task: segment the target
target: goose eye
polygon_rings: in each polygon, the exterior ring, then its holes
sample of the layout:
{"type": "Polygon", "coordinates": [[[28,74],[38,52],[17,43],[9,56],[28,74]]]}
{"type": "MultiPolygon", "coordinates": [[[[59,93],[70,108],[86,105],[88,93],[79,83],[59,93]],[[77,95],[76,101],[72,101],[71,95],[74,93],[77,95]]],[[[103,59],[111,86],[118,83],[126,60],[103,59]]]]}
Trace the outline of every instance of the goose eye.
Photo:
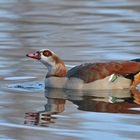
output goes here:
{"type": "Polygon", "coordinates": [[[50,50],[45,50],[44,52],[43,50],[43,55],[47,57],[52,56],[52,52],[48,51],[50,50]]]}

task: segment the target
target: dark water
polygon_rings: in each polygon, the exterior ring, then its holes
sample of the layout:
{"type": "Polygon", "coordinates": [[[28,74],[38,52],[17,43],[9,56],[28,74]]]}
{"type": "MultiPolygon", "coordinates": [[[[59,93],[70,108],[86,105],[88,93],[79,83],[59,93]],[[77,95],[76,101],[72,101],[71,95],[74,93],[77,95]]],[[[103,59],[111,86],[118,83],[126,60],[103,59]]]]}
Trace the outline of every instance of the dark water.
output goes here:
{"type": "Polygon", "coordinates": [[[140,42],[139,38],[140,34],[140,0],[119,0],[115,1],[101,0],[30,0],[0,0],[0,90],[0,127],[0,139],[5,140],[42,140],[46,139],[53,140],[97,140],[101,139],[130,140],[140,139],[140,97],[139,93],[132,93],[126,90],[120,91],[87,91],[83,92],[73,91],[67,91],[52,89],[44,90],[44,81],[46,69],[43,65],[36,61],[31,60],[25,57],[26,53],[46,48],[50,49],[57,53],[65,62],[69,67],[86,62],[91,62],[111,60],[122,60],[138,58],[140,50],[140,42]]]}

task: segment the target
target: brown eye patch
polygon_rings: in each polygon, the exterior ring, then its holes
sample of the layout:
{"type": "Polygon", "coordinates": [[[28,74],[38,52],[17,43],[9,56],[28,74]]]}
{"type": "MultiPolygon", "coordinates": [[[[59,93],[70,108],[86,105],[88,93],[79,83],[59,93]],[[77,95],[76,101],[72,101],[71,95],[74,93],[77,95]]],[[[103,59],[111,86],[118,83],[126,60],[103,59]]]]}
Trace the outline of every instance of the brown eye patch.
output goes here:
{"type": "Polygon", "coordinates": [[[43,53],[43,55],[47,57],[52,56],[52,52],[48,50],[44,50],[43,53]]]}

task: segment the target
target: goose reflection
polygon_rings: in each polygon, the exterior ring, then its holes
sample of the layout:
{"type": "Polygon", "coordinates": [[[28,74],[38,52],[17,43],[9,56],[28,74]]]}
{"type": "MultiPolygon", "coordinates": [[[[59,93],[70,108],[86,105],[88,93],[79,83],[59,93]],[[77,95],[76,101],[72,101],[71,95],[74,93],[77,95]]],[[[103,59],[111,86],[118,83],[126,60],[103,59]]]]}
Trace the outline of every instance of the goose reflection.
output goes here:
{"type": "Polygon", "coordinates": [[[78,110],[94,112],[98,112],[115,113],[123,113],[136,114],[140,114],[140,111],[130,109],[132,108],[136,108],[140,107],[140,92],[137,90],[131,90],[131,91],[127,89],[125,90],[110,90],[98,91],[100,90],[94,91],[84,91],[66,90],[65,92],[61,90],[55,89],[49,89],[51,90],[47,90],[45,95],[48,99],[50,98],[54,100],[59,98],[64,99],[70,101],[74,104],[78,106],[77,108],[78,110]]]}
{"type": "Polygon", "coordinates": [[[45,92],[45,96],[47,100],[47,102],[44,106],[44,110],[43,111],[35,112],[29,112],[25,114],[25,124],[34,125],[47,126],[52,123],[55,123],[55,121],[58,116],[57,114],[64,112],[67,101],[71,102],[75,105],[77,105],[77,109],[83,111],[97,112],[116,113],[123,113],[136,114],[140,114],[140,111],[132,109],[130,108],[136,108],[140,107],[140,92],[136,90],[131,90],[133,91],[127,90],[117,90],[97,91],[78,91],[72,90],[52,89],[47,89],[45,92]]]}

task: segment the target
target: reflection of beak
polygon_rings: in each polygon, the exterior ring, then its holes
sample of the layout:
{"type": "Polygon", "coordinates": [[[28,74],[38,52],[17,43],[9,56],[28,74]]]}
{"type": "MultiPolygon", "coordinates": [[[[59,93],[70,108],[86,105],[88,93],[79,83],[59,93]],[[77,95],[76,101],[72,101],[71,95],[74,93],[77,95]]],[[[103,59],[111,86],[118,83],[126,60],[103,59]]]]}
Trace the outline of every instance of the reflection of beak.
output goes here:
{"type": "Polygon", "coordinates": [[[39,52],[35,52],[37,53],[30,53],[26,55],[28,57],[39,60],[41,59],[41,56],[39,52]]]}

